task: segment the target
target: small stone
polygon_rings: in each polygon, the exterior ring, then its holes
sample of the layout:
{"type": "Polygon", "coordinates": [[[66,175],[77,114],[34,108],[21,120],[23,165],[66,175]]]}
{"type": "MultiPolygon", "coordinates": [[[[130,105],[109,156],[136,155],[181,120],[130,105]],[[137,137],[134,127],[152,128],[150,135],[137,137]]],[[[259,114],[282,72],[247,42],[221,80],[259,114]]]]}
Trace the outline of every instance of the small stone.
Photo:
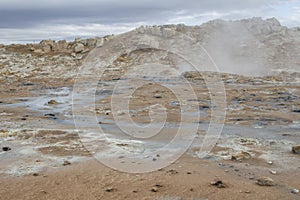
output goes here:
{"type": "Polygon", "coordinates": [[[256,183],[261,186],[274,186],[275,184],[273,180],[274,179],[272,179],[268,177],[261,177],[257,179],[256,183]]]}
{"type": "Polygon", "coordinates": [[[34,173],[31,175],[35,176],[39,176],[39,173],[34,173]]]}
{"type": "Polygon", "coordinates": [[[268,161],[267,164],[272,165],[273,165],[273,161],[268,161]]]}
{"type": "Polygon", "coordinates": [[[299,192],[299,190],[297,189],[293,189],[291,192],[291,193],[296,194],[300,193],[299,192]]]}
{"type": "Polygon", "coordinates": [[[157,93],[153,95],[155,96],[153,97],[158,98],[162,98],[162,95],[158,93],[157,93]]]}
{"type": "Polygon", "coordinates": [[[156,186],[154,187],[152,187],[151,190],[153,192],[158,192],[158,187],[156,186]]]}
{"type": "Polygon", "coordinates": [[[2,150],[5,151],[10,151],[12,149],[9,147],[3,147],[2,150]]]}
{"type": "Polygon", "coordinates": [[[108,192],[114,192],[118,190],[116,188],[108,187],[110,188],[106,188],[105,191],[108,192]]]}
{"type": "Polygon", "coordinates": [[[250,157],[252,157],[250,153],[243,151],[240,153],[232,155],[232,158],[231,159],[236,161],[247,160],[252,158],[250,157]]]}
{"type": "Polygon", "coordinates": [[[55,100],[51,100],[47,103],[50,105],[55,105],[59,103],[55,100]]]}
{"type": "Polygon", "coordinates": [[[174,170],[175,169],[171,169],[167,171],[167,173],[174,174],[178,174],[178,171],[174,170]]]}
{"type": "Polygon", "coordinates": [[[63,166],[71,165],[71,162],[67,161],[64,161],[63,166]]]}
{"type": "Polygon", "coordinates": [[[228,186],[222,182],[224,181],[217,179],[215,180],[209,184],[215,186],[218,188],[224,188],[228,186]]]}
{"type": "Polygon", "coordinates": [[[277,171],[271,170],[270,169],[270,173],[274,175],[278,174],[277,173],[277,171]]]}
{"type": "Polygon", "coordinates": [[[296,154],[300,154],[300,146],[293,146],[292,148],[292,152],[296,154]]]}

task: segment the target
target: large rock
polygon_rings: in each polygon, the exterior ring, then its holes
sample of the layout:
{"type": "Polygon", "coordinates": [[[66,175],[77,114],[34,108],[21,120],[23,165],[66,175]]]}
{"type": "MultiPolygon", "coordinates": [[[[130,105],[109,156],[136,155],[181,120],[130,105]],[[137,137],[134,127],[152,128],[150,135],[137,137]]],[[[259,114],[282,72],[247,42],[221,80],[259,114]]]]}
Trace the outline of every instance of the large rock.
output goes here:
{"type": "Polygon", "coordinates": [[[40,45],[44,46],[49,45],[50,47],[54,46],[55,42],[54,40],[42,40],[40,43],[40,45]]]}
{"type": "Polygon", "coordinates": [[[48,53],[52,51],[52,47],[50,45],[46,45],[42,47],[42,49],[44,53],[48,53]]]}
{"type": "Polygon", "coordinates": [[[81,43],[77,43],[74,49],[75,53],[80,53],[84,51],[85,50],[85,46],[81,43]]]}
{"type": "Polygon", "coordinates": [[[59,52],[67,50],[68,46],[68,44],[66,40],[62,40],[60,41],[59,41],[52,46],[52,50],[54,51],[58,51],[59,52]]]}
{"type": "Polygon", "coordinates": [[[272,179],[268,177],[261,177],[257,179],[256,183],[261,186],[274,186],[275,184],[273,180],[274,179],[272,179]]]}

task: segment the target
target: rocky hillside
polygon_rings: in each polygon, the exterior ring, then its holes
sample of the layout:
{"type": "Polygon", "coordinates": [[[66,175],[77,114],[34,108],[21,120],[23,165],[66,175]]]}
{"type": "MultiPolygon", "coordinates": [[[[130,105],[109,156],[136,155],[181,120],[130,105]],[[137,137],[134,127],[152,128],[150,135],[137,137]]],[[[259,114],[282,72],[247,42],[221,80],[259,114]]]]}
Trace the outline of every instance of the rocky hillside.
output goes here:
{"type": "MultiPolygon", "coordinates": [[[[264,20],[260,18],[253,18],[244,20],[232,21],[214,20],[198,26],[172,25],[167,25],[161,26],[176,30],[193,37],[207,50],[222,72],[239,73],[249,75],[266,75],[280,70],[294,72],[300,71],[300,28],[288,28],[282,25],[274,18],[264,20]]],[[[100,48],[105,43],[114,39],[114,36],[101,37],[88,39],[77,39],[71,42],[63,41],[44,40],[37,44],[28,44],[24,45],[18,44],[6,45],[0,45],[0,79],[12,77],[18,77],[22,78],[26,77],[35,76],[37,73],[43,76],[66,77],[72,77],[76,74],[77,66],[80,66],[84,57],[94,48],[100,48]]]]}

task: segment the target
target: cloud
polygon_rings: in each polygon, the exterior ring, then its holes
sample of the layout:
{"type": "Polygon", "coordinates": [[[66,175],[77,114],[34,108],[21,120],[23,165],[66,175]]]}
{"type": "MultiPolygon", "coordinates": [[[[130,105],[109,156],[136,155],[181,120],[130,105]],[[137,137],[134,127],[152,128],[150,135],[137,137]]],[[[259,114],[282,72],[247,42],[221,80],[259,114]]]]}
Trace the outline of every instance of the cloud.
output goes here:
{"type": "Polygon", "coordinates": [[[286,25],[291,26],[300,25],[299,18],[299,13],[297,9],[291,10],[291,15],[283,14],[282,5],[300,6],[299,0],[253,0],[249,1],[231,0],[212,0],[208,1],[200,0],[141,0],[80,0],[53,0],[49,1],[31,0],[1,0],[0,5],[0,35],[1,41],[12,42],[22,40],[28,40],[44,38],[67,38],[73,36],[86,36],[105,35],[109,32],[116,33],[129,30],[142,24],[148,25],[174,23],[184,23],[190,25],[198,25],[206,21],[219,18],[228,19],[234,19],[247,18],[255,16],[268,17],[276,17],[286,25]]]}

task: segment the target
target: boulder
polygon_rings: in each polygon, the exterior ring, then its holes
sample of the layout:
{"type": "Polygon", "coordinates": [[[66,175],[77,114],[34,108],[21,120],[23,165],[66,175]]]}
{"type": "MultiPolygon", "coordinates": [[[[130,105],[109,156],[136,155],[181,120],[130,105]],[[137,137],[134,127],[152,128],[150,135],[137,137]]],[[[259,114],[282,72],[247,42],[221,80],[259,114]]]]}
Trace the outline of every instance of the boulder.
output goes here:
{"type": "Polygon", "coordinates": [[[64,51],[68,48],[68,44],[66,40],[62,40],[60,41],[59,41],[53,45],[52,50],[55,51],[64,51]]]}
{"type": "Polygon", "coordinates": [[[256,183],[261,186],[274,186],[275,184],[273,180],[274,179],[272,179],[268,177],[261,177],[257,179],[256,183]]]}
{"type": "Polygon", "coordinates": [[[236,161],[247,160],[252,158],[250,157],[252,157],[250,153],[243,151],[240,153],[232,155],[232,158],[231,159],[236,161]]]}
{"type": "Polygon", "coordinates": [[[79,43],[77,43],[74,49],[75,53],[79,53],[83,52],[85,48],[83,44],[79,43]]]}
{"type": "Polygon", "coordinates": [[[50,45],[46,45],[42,47],[42,51],[45,53],[48,53],[52,51],[52,47],[50,45]]]}

